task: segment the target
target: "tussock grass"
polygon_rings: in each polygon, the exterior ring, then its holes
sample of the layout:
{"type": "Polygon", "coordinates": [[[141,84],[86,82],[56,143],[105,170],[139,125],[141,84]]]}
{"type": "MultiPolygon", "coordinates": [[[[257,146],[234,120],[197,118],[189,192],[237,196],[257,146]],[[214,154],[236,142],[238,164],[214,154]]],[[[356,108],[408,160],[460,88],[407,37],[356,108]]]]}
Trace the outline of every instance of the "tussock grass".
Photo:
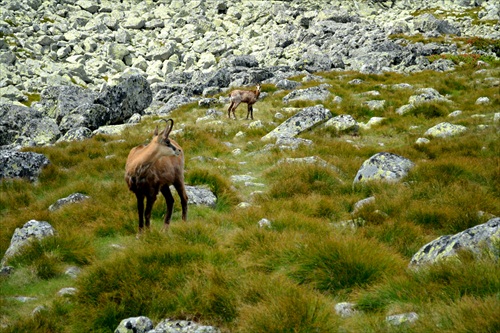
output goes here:
{"type": "Polygon", "coordinates": [[[283,278],[277,278],[270,281],[265,278],[259,282],[259,286],[252,286],[252,298],[257,298],[257,300],[244,307],[241,312],[241,320],[235,332],[309,332],[313,331],[324,332],[335,332],[338,326],[339,319],[331,314],[332,302],[318,294],[308,292],[307,289],[299,288],[283,278]]]}
{"type": "Polygon", "coordinates": [[[496,261],[488,259],[477,261],[468,252],[460,254],[459,260],[452,260],[444,261],[432,266],[416,271],[410,271],[401,275],[397,275],[380,285],[372,287],[370,291],[361,292],[358,299],[358,308],[367,311],[380,311],[389,307],[394,303],[405,303],[420,306],[434,302],[445,303],[449,305],[466,297],[476,297],[477,299],[495,297],[500,287],[499,268],[496,261]]]}
{"type": "MultiPolygon", "coordinates": [[[[57,236],[31,244],[9,262],[16,268],[12,276],[0,278],[2,295],[0,324],[5,332],[112,332],[123,318],[144,315],[156,321],[166,318],[194,320],[221,328],[223,332],[497,332],[500,289],[498,263],[489,257],[474,261],[471,255],[463,252],[457,261],[449,261],[415,272],[406,267],[413,254],[430,240],[484,223],[490,215],[500,215],[500,180],[498,126],[492,120],[500,105],[500,94],[489,78],[498,76],[498,65],[492,62],[486,72],[467,65],[447,73],[427,73],[367,75],[351,72],[320,73],[333,95],[344,98],[340,105],[329,99],[321,103],[334,114],[349,114],[362,123],[374,116],[386,117],[382,123],[353,135],[317,127],[299,136],[314,143],[294,150],[262,150],[268,143],[259,139],[276,126],[275,112],[291,117],[283,108],[314,106],[316,102],[282,103],[287,92],[265,84],[262,90],[269,94],[255,105],[255,117],[264,127],[249,129],[250,121],[242,120],[243,108],[237,121],[226,119],[227,105],[214,106],[224,114],[219,125],[195,122],[207,112],[193,103],[171,112],[177,132],[172,136],[185,149],[185,183],[206,186],[217,195],[216,207],[189,206],[188,222],[180,221],[180,205],[177,199],[169,231],[160,233],[165,207],[164,199],[158,199],[153,209],[151,230],[136,239],[137,220],[136,201],[123,179],[126,156],[132,147],[149,142],[159,117],[149,117],[115,137],[101,135],[81,142],[59,143],[49,147],[33,147],[28,150],[45,154],[52,164],[44,169],[37,184],[21,180],[0,181],[0,251],[5,252],[15,229],[32,219],[47,221],[58,231],[57,236]],[[354,177],[363,162],[378,152],[391,152],[412,160],[416,167],[399,183],[373,183],[353,186],[354,177]],[[452,103],[427,103],[401,117],[394,110],[405,104],[416,89],[432,87],[450,99],[452,103]],[[467,132],[451,138],[432,138],[426,146],[414,143],[428,128],[445,121],[466,126],[467,132]],[[421,318],[410,326],[393,327],[384,322],[387,315],[416,311],[421,318]],[[360,312],[351,318],[339,318],[332,307],[339,301],[355,301],[360,312]],[[49,212],[48,206],[77,191],[91,197],[87,200],[49,212]],[[283,158],[321,157],[328,165],[277,163],[283,158]],[[231,182],[231,175],[251,175],[260,186],[231,182]],[[66,267],[76,265],[84,271],[75,281],[63,274],[66,267]],[[371,111],[362,103],[374,99],[386,100],[385,108],[371,111]],[[66,298],[56,296],[59,289],[70,286],[78,288],[77,294],[66,298]],[[356,202],[374,195],[376,201],[353,213],[356,202]],[[20,303],[13,296],[37,297],[36,301],[20,303]],[[490,104],[475,105],[478,97],[489,96],[490,104]],[[410,83],[414,89],[394,89],[396,83],[410,83]],[[460,117],[448,118],[449,112],[462,109],[460,117]],[[260,228],[258,222],[265,217],[272,225],[260,228]],[[37,305],[46,306],[39,314],[31,315],[37,305]],[[359,86],[348,83],[355,78],[364,80],[359,86]],[[237,207],[241,201],[253,204],[247,208],[237,207]],[[364,94],[373,90],[381,95],[364,94]]],[[[320,82],[306,82],[301,88],[316,86],[320,82]]]]}

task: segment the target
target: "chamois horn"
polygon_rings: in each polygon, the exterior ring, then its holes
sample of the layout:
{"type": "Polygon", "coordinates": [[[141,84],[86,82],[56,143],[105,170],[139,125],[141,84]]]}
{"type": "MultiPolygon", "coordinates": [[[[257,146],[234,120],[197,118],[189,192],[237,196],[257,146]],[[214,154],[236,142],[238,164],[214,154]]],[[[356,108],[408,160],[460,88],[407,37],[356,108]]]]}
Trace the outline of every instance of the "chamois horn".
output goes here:
{"type": "Polygon", "coordinates": [[[165,120],[166,119],[161,119],[161,120],[166,122],[166,125],[163,136],[164,138],[168,138],[169,135],[173,127],[174,123],[173,119],[169,118],[171,119],[165,120]],[[168,124],[170,121],[171,125],[167,132],[168,124]]]}

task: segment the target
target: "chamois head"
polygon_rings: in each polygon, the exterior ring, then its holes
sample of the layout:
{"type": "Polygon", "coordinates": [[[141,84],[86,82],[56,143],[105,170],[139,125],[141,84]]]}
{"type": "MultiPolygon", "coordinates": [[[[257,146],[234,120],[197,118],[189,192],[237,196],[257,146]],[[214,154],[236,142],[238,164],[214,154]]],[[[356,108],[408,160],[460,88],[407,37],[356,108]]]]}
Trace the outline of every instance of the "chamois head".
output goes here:
{"type": "Polygon", "coordinates": [[[164,130],[160,133],[158,133],[158,126],[155,128],[152,142],[158,145],[158,149],[160,150],[162,156],[177,156],[180,154],[180,150],[172,144],[171,140],[169,139],[169,135],[173,127],[174,123],[173,119],[164,120],[166,119],[160,119],[166,122],[166,126],[164,130]],[[170,127],[169,125],[170,122],[170,127]]]}

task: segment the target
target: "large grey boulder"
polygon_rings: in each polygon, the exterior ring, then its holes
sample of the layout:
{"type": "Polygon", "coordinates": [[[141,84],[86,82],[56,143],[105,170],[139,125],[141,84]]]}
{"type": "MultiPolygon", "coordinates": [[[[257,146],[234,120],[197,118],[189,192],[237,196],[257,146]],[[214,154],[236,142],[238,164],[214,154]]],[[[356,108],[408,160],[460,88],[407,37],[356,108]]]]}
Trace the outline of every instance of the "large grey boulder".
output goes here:
{"type": "MultiPolygon", "coordinates": [[[[17,140],[20,145],[26,144],[29,145],[30,138],[36,138],[38,135],[37,124],[47,124],[48,128],[53,128],[48,122],[49,118],[45,116],[39,111],[35,109],[11,104],[0,104],[0,146],[9,145],[13,144],[17,140]]],[[[58,135],[54,133],[54,137],[58,135]]]]}
{"type": "Polygon", "coordinates": [[[23,247],[27,245],[34,240],[41,240],[45,238],[50,236],[54,236],[56,232],[54,228],[46,221],[42,221],[30,220],[24,224],[22,228],[16,228],[12,237],[11,242],[4,256],[1,261],[1,266],[3,266],[8,260],[18,253],[23,247]]]}
{"type": "Polygon", "coordinates": [[[80,105],[87,103],[92,104],[97,96],[97,93],[91,90],[82,88],[78,86],[50,86],[42,91],[41,96],[41,100],[36,107],[43,111],[46,115],[56,120],[57,124],[61,122],[62,118],[69,114],[80,105]]]}
{"type": "Polygon", "coordinates": [[[190,104],[193,100],[190,98],[182,94],[178,94],[173,96],[160,108],[155,112],[159,115],[167,115],[176,109],[183,105],[190,104]]]}
{"type": "Polygon", "coordinates": [[[434,15],[430,14],[422,14],[414,19],[414,26],[415,30],[423,33],[427,33],[436,32],[442,34],[451,34],[459,36],[461,35],[460,29],[459,29],[452,25],[446,20],[437,19],[434,15]]]}
{"type": "Polygon", "coordinates": [[[331,94],[328,89],[329,85],[323,84],[318,86],[304,89],[300,89],[292,91],[283,98],[283,102],[288,103],[292,101],[305,101],[303,100],[312,101],[323,101],[327,99],[331,94]]]}
{"type": "Polygon", "coordinates": [[[87,103],[83,103],[78,106],[68,114],[64,116],[61,120],[59,127],[62,132],[66,133],[71,130],[74,130],[78,128],[85,127],[91,130],[96,130],[101,126],[108,125],[111,121],[111,114],[108,108],[104,106],[99,104],[87,103]]]}
{"type": "Polygon", "coordinates": [[[403,157],[392,153],[382,152],[374,155],[364,162],[356,174],[353,184],[375,180],[390,181],[398,181],[407,175],[409,171],[414,165],[414,163],[403,157]]]}
{"type": "Polygon", "coordinates": [[[311,73],[322,71],[327,71],[333,68],[334,64],[328,55],[323,53],[317,52],[307,52],[302,55],[301,61],[300,59],[294,66],[296,70],[305,70],[311,73]]]}
{"type": "Polygon", "coordinates": [[[186,185],[186,191],[188,198],[188,204],[200,205],[204,205],[212,207],[216,206],[217,198],[214,193],[206,186],[192,186],[186,185]]]}
{"type": "Polygon", "coordinates": [[[61,137],[59,138],[57,142],[68,141],[82,141],[91,137],[92,136],[92,132],[89,128],[83,127],[77,127],[69,130],[61,137]]]}
{"type": "Polygon", "coordinates": [[[286,137],[294,137],[303,132],[319,124],[332,117],[332,113],[322,105],[316,105],[316,106],[305,108],[293,116],[288,119],[262,138],[263,141],[286,137]]]}
{"type": "Polygon", "coordinates": [[[24,125],[20,134],[15,143],[24,146],[41,146],[53,143],[61,136],[61,132],[57,124],[54,119],[45,117],[41,119],[32,119],[24,122],[24,125]]]}
{"type": "Polygon", "coordinates": [[[42,169],[51,162],[42,154],[31,152],[22,152],[14,150],[0,150],[0,165],[2,166],[0,169],[0,179],[5,178],[26,178],[33,182],[37,180],[42,169]]]}
{"type": "Polygon", "coordinates": [[[499,258],[498,247],[498,243],[500,240],[500,218],[496,217],[483,224],[475,226],[454,235],[448,235],[442,236],[431,242],[425,245],[414,254],[410,262],[410,267],[418,268],[425,265],[434,263],[447,258],[455,256],[459,250],[467,250],[479,255],[486,249],[493,253],[495,257],[499,258]]]}
{"type": "Polygon", "coordinates": [[[116,124],[121,123],[136,113],[143,115],[145,109],[152,103],[153,95],[149,83],[142,75],[135,74],[125,78],[122,82],[115,86],[105,86],[102,91],[94,102],[96,104],[101,104],[108,108],[110,113],[110,117],[109,124],[116,124]]]}
{"type": "Polygon", "coordinates": [[[150,332],[153,328],[153,322],[148,317],[141,316],[137,317],[133,317],[122,320],[114,332],[117,333],[145,333],[150,332]]]}

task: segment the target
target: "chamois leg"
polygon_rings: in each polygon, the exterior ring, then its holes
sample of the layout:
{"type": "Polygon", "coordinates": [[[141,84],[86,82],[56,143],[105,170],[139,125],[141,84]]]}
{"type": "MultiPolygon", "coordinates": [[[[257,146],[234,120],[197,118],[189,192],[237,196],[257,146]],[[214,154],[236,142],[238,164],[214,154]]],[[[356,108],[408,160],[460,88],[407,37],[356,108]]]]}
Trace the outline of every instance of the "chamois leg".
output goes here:
{"type": "Polygon", "coordinates": [[[187,221],[188,202],[188,198],[186,193],[184,184],[182,183],[175,183],[174,186],[179,196],[181,201],[182,211],[182,219],[183,221],[187,221]]]}
{"type": "Polygon", "coordinates": [[[248,121],[249,117],[250,116],[252,120],[254,119],[253,116],[253,104],[248,104],[248,108],[246,120],[247,119],[248,121]]]}
{"type": "Polygon", "coordinates": [[[139,224],[138,231],[138,235],[142,233],[144,225],[144,195],[137,193],[136,193],[138,212],[139,224]]]}
{"type": "Polygon", "coordinates": [[[169,186],[163,186],[161,189],[161,193],[162,193],[165,199],[166,203],[166,213],[165,213],[163,230],[167,230],[170,222],[173,211],[174,199],[169,188],[169,186]]]}
{"type": "Polygon", "coordinates": [[[146,195],[146,199],[145,218],[145,224],[146,228],[150,229],[150,224],[151,214],[154,203],[156,199],[156,196],[152,196],[148,195],[147,197],[146,195]]]}
{"type": "Polygon", "coordinates": [[[232,109],[231,109],[234,119],[236,120],[237,118],[235,114],[235,111],[238,106],[239,106],[240,102],[232,102],[232,109]]]}
{"type": "Polygon", "coordinates": [[[228,110],[228,117],[230,120],[231,116],[231,111],[234,104],[234,102],[231,102],[229,107],[228,110]]]}

